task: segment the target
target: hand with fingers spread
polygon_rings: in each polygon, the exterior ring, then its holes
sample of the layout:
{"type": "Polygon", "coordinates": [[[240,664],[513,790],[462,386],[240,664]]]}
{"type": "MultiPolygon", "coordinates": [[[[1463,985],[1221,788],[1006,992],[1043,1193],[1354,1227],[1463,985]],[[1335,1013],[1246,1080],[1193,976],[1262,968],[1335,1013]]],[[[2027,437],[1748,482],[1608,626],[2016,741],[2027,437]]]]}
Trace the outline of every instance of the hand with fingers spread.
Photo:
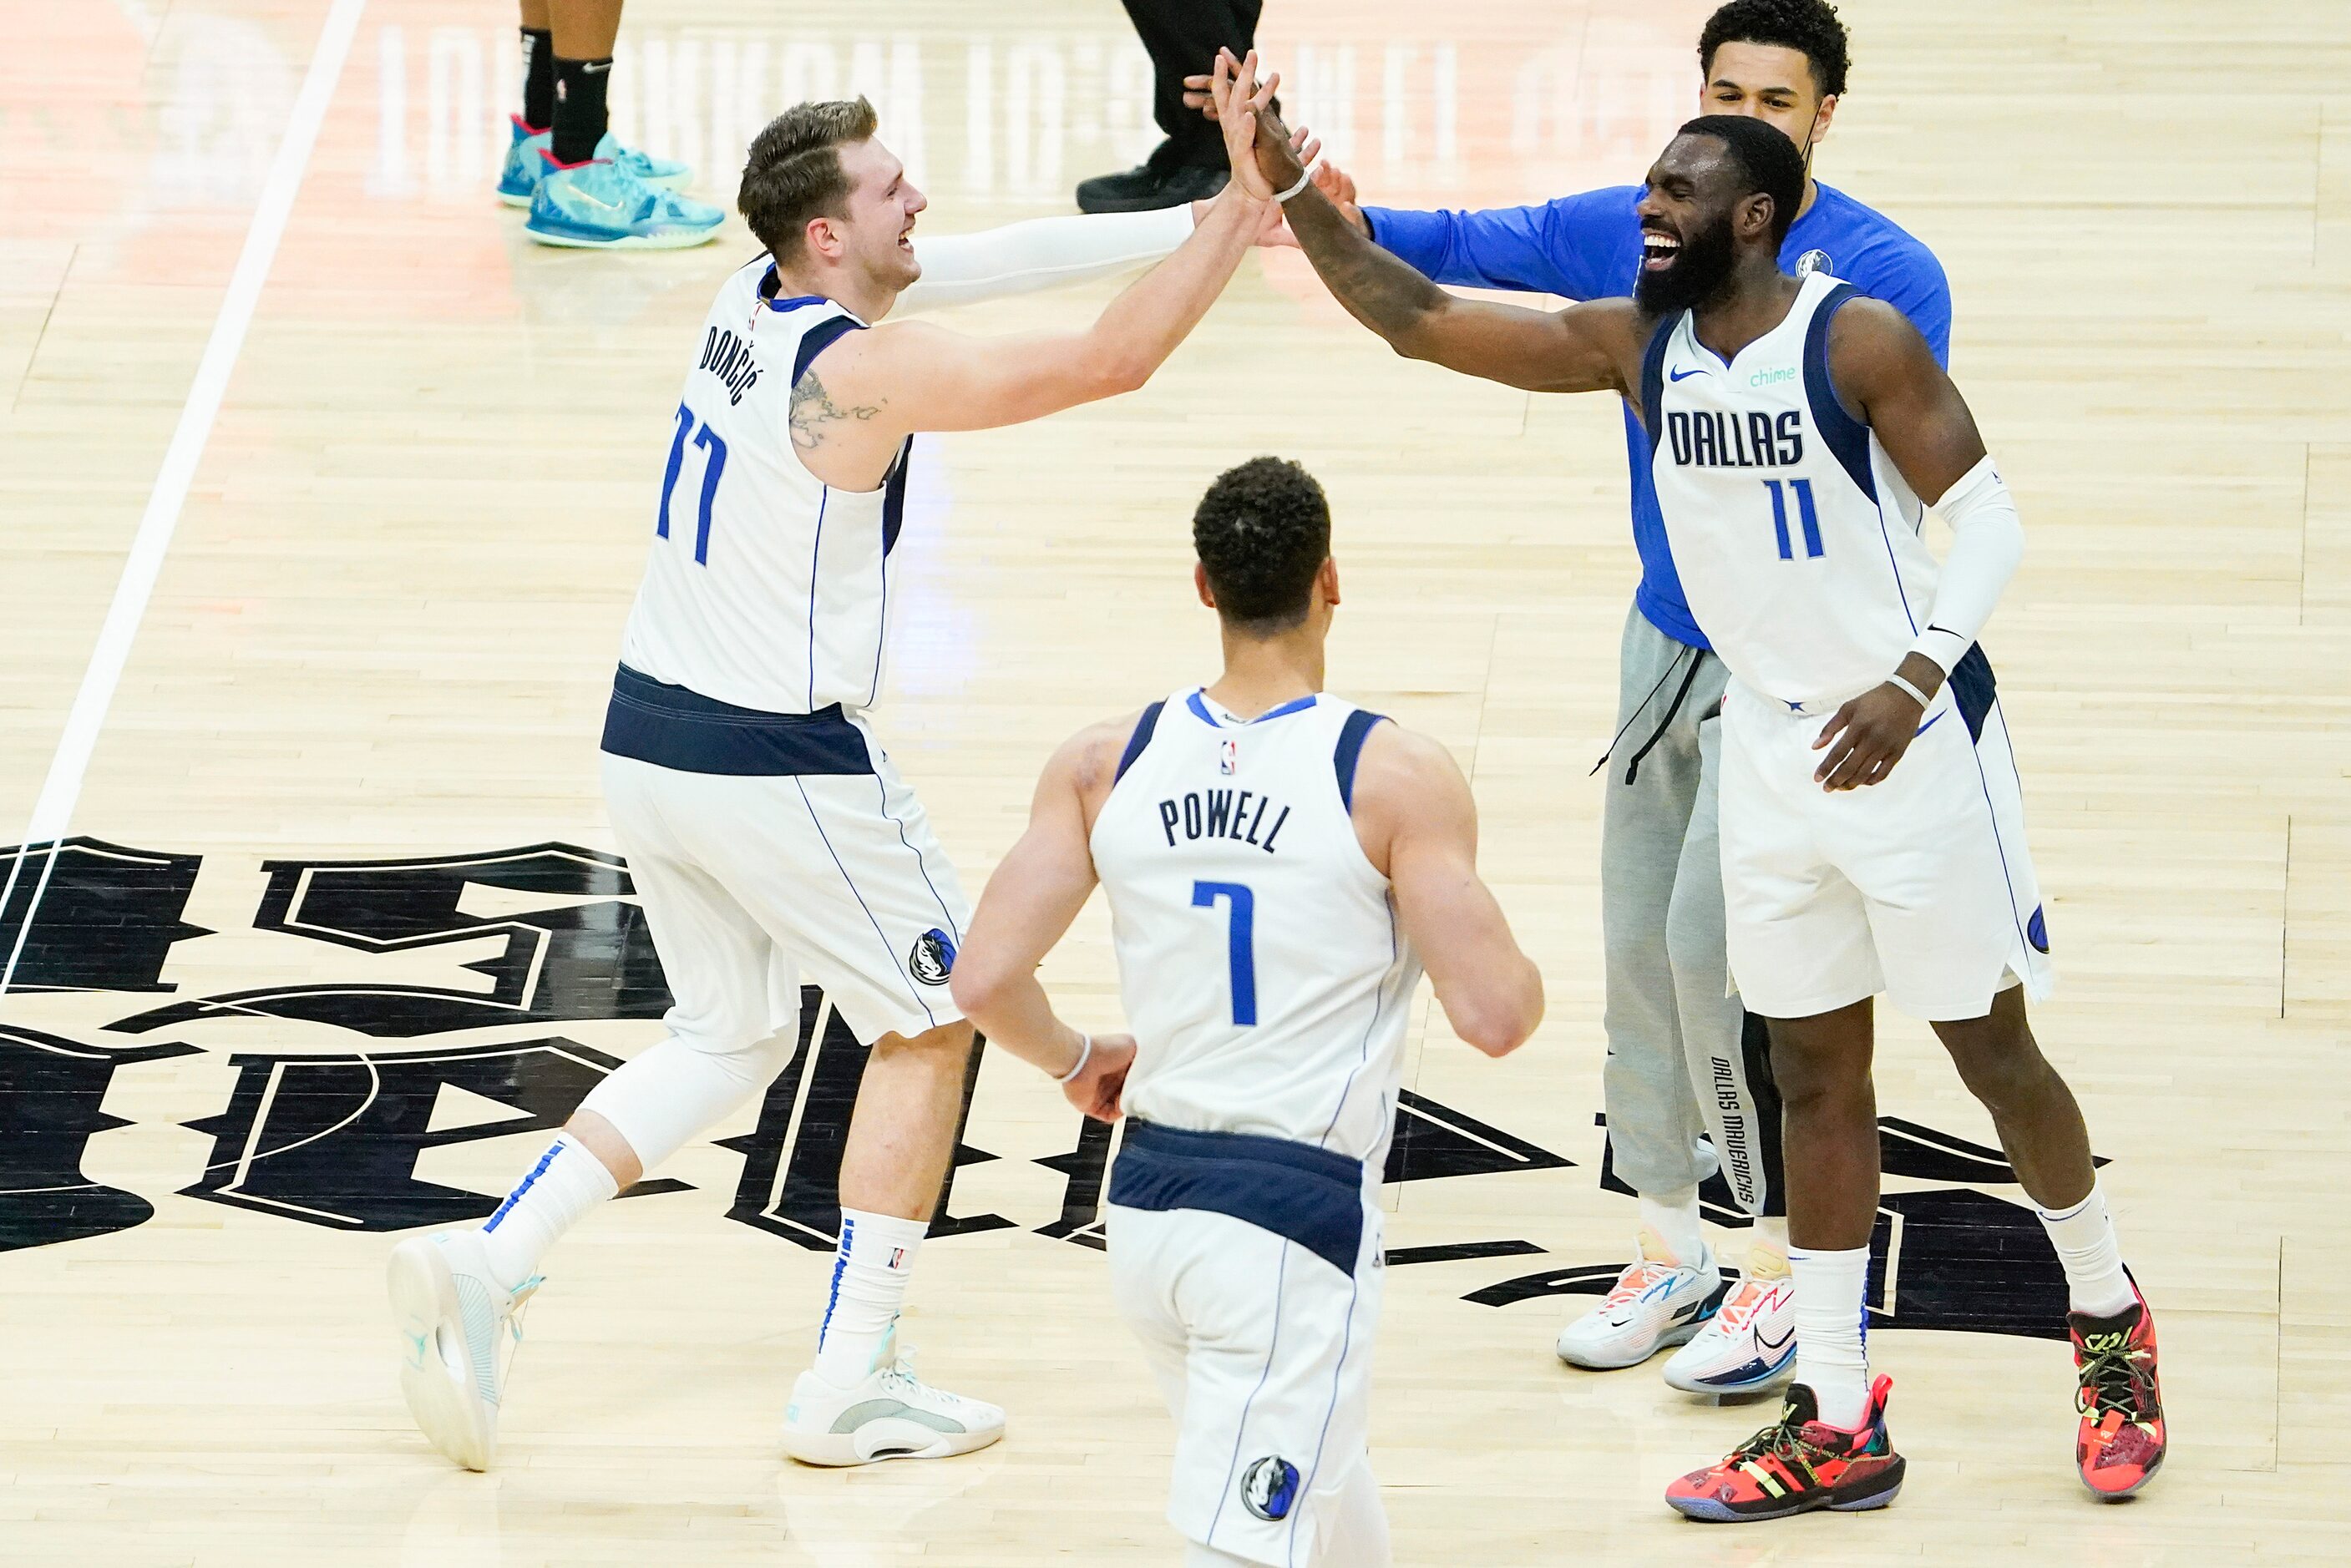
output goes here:
{"type": "Polygon", "coordinates": [[[1904,659],[1896,678],[1844,703],[1830,718],[1814,742],[1813,749],[1830,752],[1816,771],[1815,779],[1830,793],[1874,784],[1887,777],[1917,735],[1925,732],[1924,712],[1941,685],[1943,671],[1932,659],[1914,652],[1904,659]],[[1899,680],[1928,699],[1925,704],[1899,680]]]}
{"type": "Polygon", "coordinates": [[[1237,61],[1228,49],[1219,51],[1210,75],[1210,90],[1230,161],[1234,185],[1249,199],[1269,202],[1295,182],[1301,166],[1289,132],[1270,109],[1280,78],[1277,72],[1261,82],[1258,81],[1259,57],[1254,50],[1237,61]],[[1277,184],[1270,178],[1286,165],[1289,176],[1277,184]]]}
{"type": "MultiPolygon", "coordinates": [[[[1290,233],[1282,215],[1283,210],[1278,203],[1267,202],[1265,207],[1259,229],[1253,242],[1256,246],[1267,248],[1297,248],[1297,242],[1290,233]]],[[[1320,155],[1322,143],[1302,126],[1291,137],[1293,154],[1302,164],[1312,165],[1320,155]]],[[[1201,201],[1192,203],[1195,224],[1203,221],[1210,202],[1201,201]]],[[[1324,172],[1328,166],[1317,167],[1315,177],[1316,186],[1326,190],[1324,172]]]]}

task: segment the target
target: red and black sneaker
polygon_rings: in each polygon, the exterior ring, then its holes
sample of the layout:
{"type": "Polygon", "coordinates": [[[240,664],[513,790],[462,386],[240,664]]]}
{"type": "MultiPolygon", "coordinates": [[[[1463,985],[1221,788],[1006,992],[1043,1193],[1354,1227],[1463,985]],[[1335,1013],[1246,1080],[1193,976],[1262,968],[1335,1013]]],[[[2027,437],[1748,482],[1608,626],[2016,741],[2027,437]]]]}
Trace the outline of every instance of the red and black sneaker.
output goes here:
{"type": "Polygon", "coordinates": [[[2109,1317],[2067,1314],[2078,1379],[2077,1463],[2083,1483],[2101,1500],[2116,1500],[2134,1494],[2149,1481],[2163,1462],[2168,1443],[2158,1384],[2157,1334],[2142,1294],[2132,1305],[2109,1317]]]}
{"type": "Polygon", "coordinates": [[[1866,1419],[1857,1430],[1844,1430],[1819,1421],[1815,1393],[1802,1383],[1789,1386],[1779,1422],[1761,1431],[1719,1463],[1684,1477],[1668,1487],[1666,1501],[1686,1517],[1715,1523],[1771,1520],[1824,1508],[1846,1512],[1882,1508],[1892,1502],[1902,1486],[1906,1461],[1892,1450],[1884,1414],[1891,1379],[1881,1376],[1873,1384],[1866,1419]]]}

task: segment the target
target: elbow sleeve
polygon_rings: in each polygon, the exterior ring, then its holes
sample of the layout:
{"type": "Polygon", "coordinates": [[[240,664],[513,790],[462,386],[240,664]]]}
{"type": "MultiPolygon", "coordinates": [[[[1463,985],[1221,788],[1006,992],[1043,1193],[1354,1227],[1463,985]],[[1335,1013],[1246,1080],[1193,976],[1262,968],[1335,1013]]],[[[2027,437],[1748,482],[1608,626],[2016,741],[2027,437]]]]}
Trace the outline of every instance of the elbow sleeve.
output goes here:
{"type": "Polygon", "coordinates": [[[1929,621],[1910,650],[1925,655],[1948,672],[1975,642],[2022,559],[2022,525],[2013,500],[1988,455],[1933,504],[1953,530],[1953,544],[1942,568],[1929,621]]]}
{"type": "Polygon", "coordinates": [[[1165,259],[1193,232],[1189,205],[1144,213],[1058,217],[1027,221],[974,234],[942,235],[916,241],[923,275],[900,296],[896,307],[901,313],[938,308],[1020,294],[1113,275],[1165,259]]]}

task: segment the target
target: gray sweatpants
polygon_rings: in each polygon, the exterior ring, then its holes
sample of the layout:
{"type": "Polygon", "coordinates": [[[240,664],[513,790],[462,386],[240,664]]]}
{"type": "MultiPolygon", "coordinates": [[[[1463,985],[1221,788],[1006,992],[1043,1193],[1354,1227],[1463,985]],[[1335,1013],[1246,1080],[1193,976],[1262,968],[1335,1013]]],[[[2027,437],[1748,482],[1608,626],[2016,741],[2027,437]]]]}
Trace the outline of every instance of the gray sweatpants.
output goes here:
{"type": "Polygon", "coordinates": [[[1743,1008],[1728,992],[1724,905],[1718,832],[1721,699],[1729,678],[1719,659],[1666,636],[1635,607],[1628,615],[1622,641],[1618,736],[1608,762],[1602,860],[1603,918],[1606,962],[1604,1097],[1616,1173],[1641,1193],[1659,1196],[1692,1186],[1705,1174],[1696,1140],[1702,1127],[1710,1137],[1734,1199],[1750,1214],[1785,1212],[1778,1192],[1778,1096],[1771,1091],[1761,1029],[1749,1037],[1743,1008]]]}

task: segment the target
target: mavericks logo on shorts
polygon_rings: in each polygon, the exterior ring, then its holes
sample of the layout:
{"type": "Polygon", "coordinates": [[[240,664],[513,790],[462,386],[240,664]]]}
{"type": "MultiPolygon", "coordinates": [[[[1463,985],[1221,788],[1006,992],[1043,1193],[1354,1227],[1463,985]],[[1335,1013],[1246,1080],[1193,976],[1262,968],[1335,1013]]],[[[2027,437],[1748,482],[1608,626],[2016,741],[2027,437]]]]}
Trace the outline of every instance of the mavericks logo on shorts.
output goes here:
{"type": "Polygon", "coordinates": [[[925,985],[944,985],[948,981],[955,961],[956,949],[953,940],[946,931],[934,928],[922,935],[915,942],[908,956],[909,971],[915,980],[925,985]]]}
{"type": "Polygon", "coordinates": [[[1249,1512],[1262,1521],[1278,1521],[1287,1518],[1295,1503],[1301,1477],[1295,1466],[1279,1457],[1270,1455],[1255,1460],[1243,1474],[1240,1485],[1241,1499],[1249,1512]]]}

